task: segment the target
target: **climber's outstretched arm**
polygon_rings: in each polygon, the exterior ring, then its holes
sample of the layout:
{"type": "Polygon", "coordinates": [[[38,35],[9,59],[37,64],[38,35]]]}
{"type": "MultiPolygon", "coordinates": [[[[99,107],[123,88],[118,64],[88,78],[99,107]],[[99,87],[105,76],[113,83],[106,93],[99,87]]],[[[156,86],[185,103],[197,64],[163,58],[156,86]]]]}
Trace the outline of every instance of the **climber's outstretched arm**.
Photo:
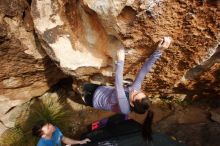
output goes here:
{"type": "Polygon", "coordinates": [[[169,37],[165,37],[159,41],[157,48],[154,52],[149,58],[150,59],[146,59],[144,64],[138,74],[136,78],[131,87],[132,87],[133,90],[139,91],[141,89],[141,85],[143,81],[146,74],[149,73],[149,72],[153,65],[156,61],[158,59],[159,59],[164,49],[168,48],[171,42],[171,38],[169,37]]]}
{"type": "Polygon", "coordinates": [[[117,54],[117,62],[116,67],[115,82],[115,86],[118,102],[119,107],[121,112],[124,114],[128,114],[130,111],[130,106],[128,101],[126,97],[123,85],[123,72],[124,64],[125,54],[124,47],[122,47],[118,49],[117,54]]]}

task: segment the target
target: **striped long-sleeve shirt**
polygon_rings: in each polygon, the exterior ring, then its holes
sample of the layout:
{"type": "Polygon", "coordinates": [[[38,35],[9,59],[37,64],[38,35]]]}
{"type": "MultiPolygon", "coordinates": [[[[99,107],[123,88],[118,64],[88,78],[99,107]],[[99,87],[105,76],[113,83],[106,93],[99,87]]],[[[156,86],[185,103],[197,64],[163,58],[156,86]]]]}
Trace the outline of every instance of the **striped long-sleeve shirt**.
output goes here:
{"type": "Polygon", "coordinates": [[[161,55],[161,53],[159,49],[155,49],[157,50],[151,55],[149,59],[146,60],[143,66],[139,72],[135,80],[131,86],[127,88],[123,88],[123,75],[124,61],[118,61],[117,63],[116,70],[115,83],[115,87],[107,86],[101,86],[97,88],[93,96],[93,107],[97,109],[109,110],[115,112],[120,112],[126,114],[130,113],[130,104],[125,94],[125,91],[129,92],[133,90],[140,91],[142,82],[143,82],[145,75],[149,72],[152,67],[152,66],[161,55]]]}

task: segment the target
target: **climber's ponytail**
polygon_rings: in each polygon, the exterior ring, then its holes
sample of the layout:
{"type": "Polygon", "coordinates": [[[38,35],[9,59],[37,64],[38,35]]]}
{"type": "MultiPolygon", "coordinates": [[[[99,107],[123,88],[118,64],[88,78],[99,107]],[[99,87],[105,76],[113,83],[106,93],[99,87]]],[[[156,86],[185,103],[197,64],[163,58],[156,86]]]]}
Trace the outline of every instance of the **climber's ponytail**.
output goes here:
{"type": "Polygon", "coordinates": [[[145,119],[144,123],[143,124],[142,131],[142,135],[144,139],[148,141],[152,141],[153,140],[152,135],[152,125],[154,114],[151,110],[149,110],[145,119]]]}

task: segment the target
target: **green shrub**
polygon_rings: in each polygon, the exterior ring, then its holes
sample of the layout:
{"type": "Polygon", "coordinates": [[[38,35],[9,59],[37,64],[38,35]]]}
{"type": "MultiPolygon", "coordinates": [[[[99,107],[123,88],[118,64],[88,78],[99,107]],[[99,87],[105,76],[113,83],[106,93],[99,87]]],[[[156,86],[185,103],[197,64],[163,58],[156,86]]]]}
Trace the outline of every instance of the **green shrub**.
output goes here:
{"type": "Polygon", "coordinates": [[[13,127],[15,128],[10,128],[4,132],[2,136],[1,135],[1,140],[0,145],[3,146],[11,146],[18,145],[23,146],[24,144],[24,142],[25,144],[27,140],[25,136],[24,131],[20,128],[22,127],[13,127]]]}
{"type": "Polygon", "coordinates": [[[37,144],[38,138],[33,137],[32,134],[32,127],[37,123],[40,121],[48,122],[53,124],[58,127],[64,132],[67,130],[69,121],[70,121],[70,111],[65,107],[67,107],[65,103],[66,102],[61,102],[60,98],[56,97],[50,95],[53,95],[49,93],[45,94],[42,98],[38,98],[31,101],[33,103],[29,104],[29,107],[25,109],[25,111],[21,113],[21,115],[17,120],[15,128],[8,129],[6,132],[4,132],[1,138],[0,145],[3,146],[33,146],[37,144]]]}

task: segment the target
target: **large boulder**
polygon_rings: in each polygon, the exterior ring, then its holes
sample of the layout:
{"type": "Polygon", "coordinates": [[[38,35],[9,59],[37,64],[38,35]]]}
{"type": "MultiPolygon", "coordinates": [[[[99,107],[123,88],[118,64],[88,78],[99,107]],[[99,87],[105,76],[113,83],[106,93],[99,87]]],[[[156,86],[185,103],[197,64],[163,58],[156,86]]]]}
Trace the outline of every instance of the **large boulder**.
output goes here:
{"type": "MultiPolygon", "coordinates": [[[[148,58],[155,48],[155,43],[161,38],[165,36],[171,36],[173,39],[173,43],[164,53],[144,82],[143,86],[146,91],[150,92],[169,93],[173,92],[173,88],[176,92],[186,91],[181,88],[197,83],[198,79],[192,78],[190,73],[192,69],[202,64],[212,57],[215,52],[220,40],[219,19],[219,6],[218,1],[203,2],[175,0],[176,1],[164,0],[154,0],[150,1],[144,0],[84,0],[80,1],[62,0],[33,0],[31,10],[33,18],[34,26],[41,43],[48,54],[64,72],[80,79],[86,79],[94,82],[98,80],[102,83],[113,83],[112,77],[114,70],[114,65],[116,50],[123,44],[126,48],[126,57],[124,73],[126,79],[130,81],[134,79],[136,74],[146,58],[148,58]]],[[[219,77],[214,73],[219,71],[219,68],[212,69],[213,64],[219,66],[218,59],[215,58],[199,75],[211,70],[213,78],[219,77]]],[[[212,79],[208,77],[207,80],[211,81],[212,79]]],[[[191,86],[190,90],[195,88],[191,86]]]]}
{"type": "MultiPolygon", "coordinates": [[[[61,79],[66,76],[63,73],[71,76],[75,79],[74,88],[88,80],[95,83],[110,84],[114,84],[114,74],[116,54],[116,50],[123,45],[126,47],[126,56],[124,74],[124,79],[131,82],[135,77],[145,59],[149,57],[155,49],[155,43],[161,38],[165,36],[171,36],[173,39],[173,43],[162,55],[146,78],[143,84],[143,88],[150,97],[159,97],[163,94],[166,96],[172,94],[195,98],[200,97],[219,97],[220,91],[219,83],[220,79],[219,47],[220,37],[220,26],[219,11],[220,5],[218,0],[206,1],[199,1],[193,0],[189,1],[179,0],[31,0],[2,0],[0,3],[0,52],[1,62],[0,83],[0,103],[1,107],[0,118],[5,125],[12,126],[16,115],[11,121],[10,114],[18,115],[19,110],[14,111],[16,106],[36,96],[40,96],[61,79]]],[[[164,111],[159,109],[156,121],[163,119],[170,114],[171,110],[164,111]]],[[[201,110],[194,113],[187,111],[187,115],[194,116],[198,114],[203,115],[199,121],[203,121],[206,115],[201,110]]],[[[180,123],[187,123],[195,120],[185,116],[177,118],[180,123]]]]}
{"type": "Polygon", "coordinates": [[[39,96],[46,92],[50,87],[56,83],[65,76],[56,66],[50,59],[42,48],[36,36],[33,26],[33,22],[30,13],[30,4],[25,0],[4,0],[0,2],[0,58],[1,58],[0,62],[1,66],[0,73],[0,103],[1,107],[0,114],[0,121],[8,127],[13,127],[14,120],[12,120],[12,124],[8,122],[11,117],[15,119],[19,111],[14,114],[12,109],[16,106],[21,104],[29,100],[33,97],[39,96]]]}

